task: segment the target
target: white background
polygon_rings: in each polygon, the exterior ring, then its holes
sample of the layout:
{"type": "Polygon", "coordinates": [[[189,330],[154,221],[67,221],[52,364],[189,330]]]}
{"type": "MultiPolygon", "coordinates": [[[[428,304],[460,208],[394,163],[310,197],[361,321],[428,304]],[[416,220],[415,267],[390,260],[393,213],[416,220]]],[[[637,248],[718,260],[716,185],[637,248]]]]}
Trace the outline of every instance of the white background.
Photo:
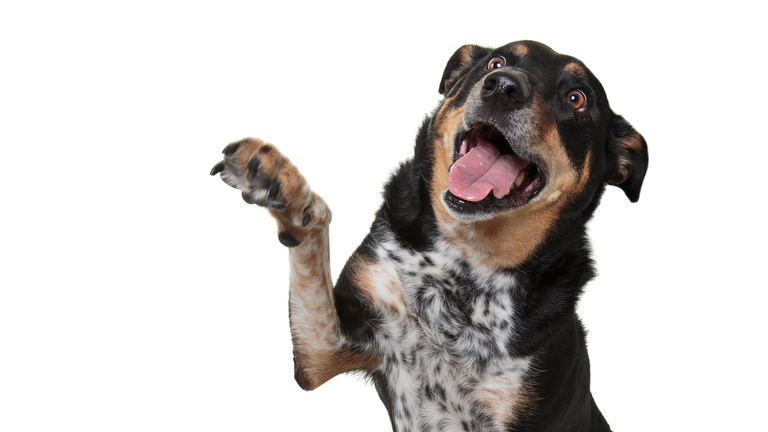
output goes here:
{"type": "Polygon", "coordinates": [[[381,185],[400,161],[410,157],[416,128],[437,103],[439,82],[446,60],[465,42],[495,47],[517,39],[535,39],[583,60],[603,82],[615,111],[625,116],[647,138],[651,163],[639,203],[631,205],[619,190],[611,187],[590,227],[600,277],[589,284],[579,310],[589,331],[594,396],[614,430],[764,430],[767,379],[764,181],[766,151],[766,30],[756,2],[590,2],[466,1],[421,2],[305,2],[2,2],[0,16],[0,431],[135,431],[390,430],[387,416],[372,387],[356,377],[338,377],[312,393],[302,392],[294,382],[287,316],[287,257],[269,217],[209,173],[225,144],[246,136],[260,136],[281,146],[333,209],[332,257],[335,274],[363,237],[379,204],[381,185]]]}

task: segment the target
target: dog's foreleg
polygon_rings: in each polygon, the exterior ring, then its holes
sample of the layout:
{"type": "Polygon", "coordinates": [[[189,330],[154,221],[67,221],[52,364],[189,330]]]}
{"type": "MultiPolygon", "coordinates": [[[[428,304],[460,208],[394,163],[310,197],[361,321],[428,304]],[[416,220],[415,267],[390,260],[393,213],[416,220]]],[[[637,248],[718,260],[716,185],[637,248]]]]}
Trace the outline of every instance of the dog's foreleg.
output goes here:
{"type": "Polygon", "coordinates": [[[243,199],[248,203],[267,207],[278,224],[278,240],[289,249],[290,275],[290,324],[294,349],[295,377],[301,387],[308,390],[314,389],[337,374],[366,367],[367,357],[348,348],[340,328],[339,318],[334,304],[333,283],[330,271],[329,242],[329,225],[332,215],[325,202],[309,188],[308,184],[295,166],[272,145],[257,139],[246,139],[229,145],[224,149],[225,159],[215,165],[210,174],[220,173],[222,179],[231,186],[241,190],[243,199]]]}

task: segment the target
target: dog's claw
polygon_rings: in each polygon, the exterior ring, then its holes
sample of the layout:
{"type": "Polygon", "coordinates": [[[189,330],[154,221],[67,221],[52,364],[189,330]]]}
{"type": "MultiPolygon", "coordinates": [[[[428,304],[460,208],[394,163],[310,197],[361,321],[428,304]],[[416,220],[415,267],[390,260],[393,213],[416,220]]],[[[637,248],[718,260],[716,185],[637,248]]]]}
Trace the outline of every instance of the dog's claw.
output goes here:
{"type": "Polygon", "coordinates": [[[281,244],[282,244],[287,247],[293,247],[298,246],[300,242],[294,236],[289,233],[285,231],[278,233],[278,238],[281,244]]]}
{"type": "Polygon", "coordinates": [[[210,172],[210,176],[214,176],[224,171],[225,167],[225,161],[223,160],[214,165],[214,166],[210,172]]]}
{"type": "Polygon", "coordinates": [[[280,195],[280,184],[277,180],[273,180],[270,184],[267,190],[267,196],[268,206],[276,210],[282,210],[287,207],[287,203],[285,199],[280,195]]]}
{"type": "Polygon", "coordinates": [[[278,181],[273,181],[270,185],[267,191],[267,197],[271,200],[276,200],[278,197],[280,189],[280,185],[278,181]]]}
{"type": "Polygon", "coordinates": [[[238,141],[229,144],[223,149],[222,153],[227,156],[231,155],[231,154],[235,153],[242,143],[242,141],[238,141]]]}
{"type": "Polygon", "coordinates": [[[254,156],[255,157],[251,158],[246,166],[246,175],[251,176],[255,175],[258,170],[259,170],[260,166],[261,163],[259,158],[254,156]]]}

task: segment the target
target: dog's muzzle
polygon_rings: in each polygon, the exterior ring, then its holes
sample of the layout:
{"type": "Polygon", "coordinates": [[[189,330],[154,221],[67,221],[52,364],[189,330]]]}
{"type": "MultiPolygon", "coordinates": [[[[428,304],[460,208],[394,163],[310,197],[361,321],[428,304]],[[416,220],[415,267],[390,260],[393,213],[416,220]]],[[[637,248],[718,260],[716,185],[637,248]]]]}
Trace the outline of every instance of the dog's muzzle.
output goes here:
{"type": "Polygon", "coordinates": [[[533,107],[533,95],[530,82],[523,72],[507,68],[488,73],[474,89],[467,103],[462,126],[456,135],[453,163],[449,169],[449,187],[442,199],[451,211],[466,217],[487,217],[498,211],[520,206],[528,202],[540,192],[544,185],[544,174],[531,152],[532,143],[538,139],[533,107]]]}

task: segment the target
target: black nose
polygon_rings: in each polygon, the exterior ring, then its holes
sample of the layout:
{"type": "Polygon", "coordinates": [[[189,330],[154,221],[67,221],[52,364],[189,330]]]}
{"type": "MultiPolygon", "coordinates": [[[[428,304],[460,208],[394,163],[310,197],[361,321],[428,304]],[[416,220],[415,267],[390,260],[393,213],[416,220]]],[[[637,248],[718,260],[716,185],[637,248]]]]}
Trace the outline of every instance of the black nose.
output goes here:
{"type": "Polygon", "coordinates": [[[524,107],[531,98],[531,94],[530,87],[524,75],[513,70],[497,70],[487,75],[482,83],[483,91],[482,96],[484,101],[489,102],[496,102],[501,109],[519,109],[524,107]]]}

